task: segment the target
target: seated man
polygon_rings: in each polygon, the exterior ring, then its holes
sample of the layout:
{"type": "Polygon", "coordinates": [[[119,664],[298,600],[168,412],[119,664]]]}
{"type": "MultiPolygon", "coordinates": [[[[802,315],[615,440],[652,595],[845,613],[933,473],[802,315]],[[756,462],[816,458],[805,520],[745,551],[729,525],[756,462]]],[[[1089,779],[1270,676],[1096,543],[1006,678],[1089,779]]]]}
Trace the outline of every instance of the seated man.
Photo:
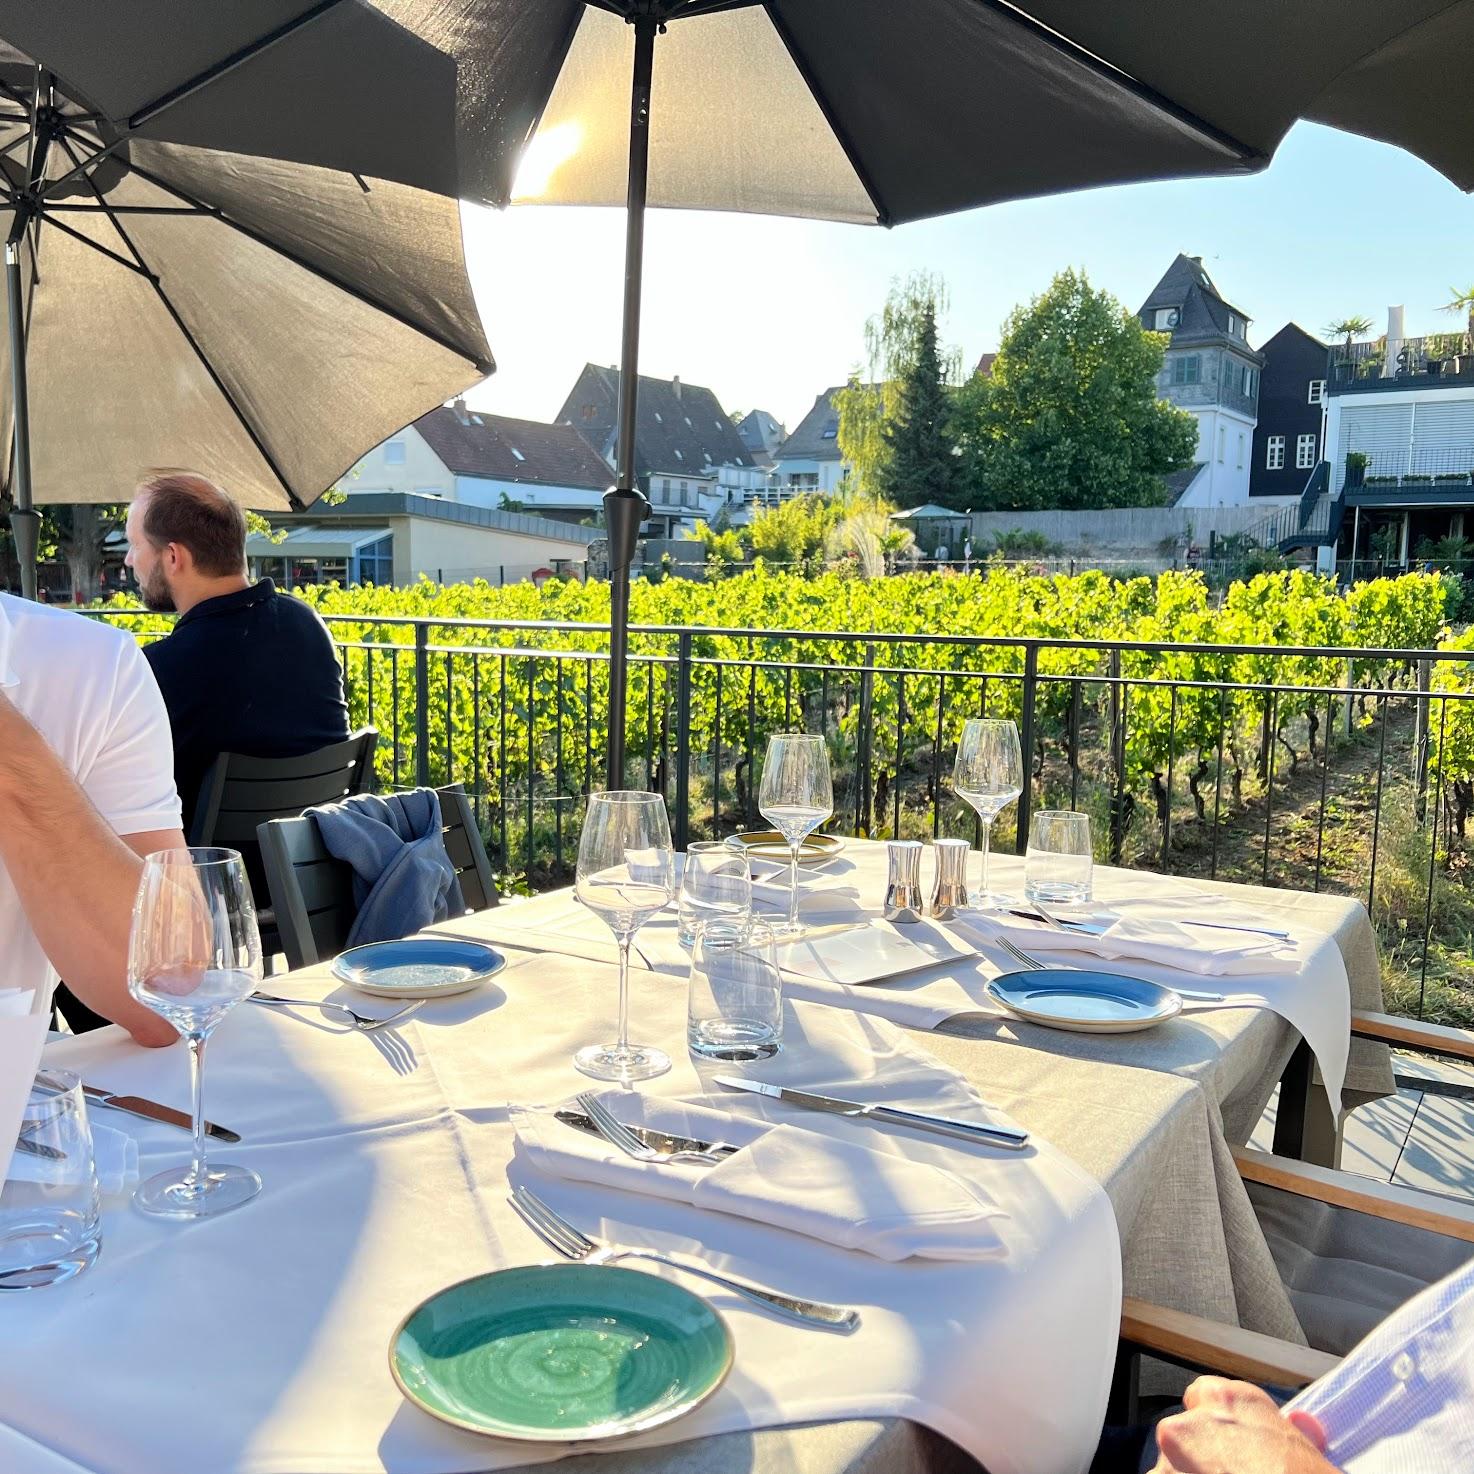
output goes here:
{"type": "Polygon", "coordinates": [[[1140,1461],[1120,1443],[1112,1449],[1103,1444],[1092,1474],[1143,1469],[1157,1474],[1431,1474],[1474,1469],[1474,1265],[1473,1261],[1416,1295],[1371,1332],[1337,1367],[1299,1394],[1282,1410],[1268,1394],[1250,1384],[1200,1377],[1185,1393],[1184,1410],[1156,1424],[1155,1444],[1140,1461]]]}
{"type": "Polygon", "coordinates": [[[178,610],[180,617],[170,635],[146,645],[145,652],[163,695],[173,735],[175,781],[183,804],[186,833],[190,830],[203,781],[216,756],[227,751],[268,758],[303,755],[349,737],[341,669],[325,624],[307,604],[277,591],[269,577],[251,585],[246,571],[244,515],[233,500],[203,476],[179,470],[148,474],[138,487],[127,517],[128,556],[146,606],[157,611],[178,610]]]}
{"type": "Polygon", "coordinates": [[[185,844],[171,771],[167,715],[142,653],[132,635],[74,614],[0,594],[0,977],[0,985],[35,989],[35,1009],[47,1008],[60,970],[81,1000],[105,1019],[124,1024],[141,1044],[168,1045],[176,1036],[167,1023],[128,995],[126,973],[131,910],[145,853],[185,844]]]}

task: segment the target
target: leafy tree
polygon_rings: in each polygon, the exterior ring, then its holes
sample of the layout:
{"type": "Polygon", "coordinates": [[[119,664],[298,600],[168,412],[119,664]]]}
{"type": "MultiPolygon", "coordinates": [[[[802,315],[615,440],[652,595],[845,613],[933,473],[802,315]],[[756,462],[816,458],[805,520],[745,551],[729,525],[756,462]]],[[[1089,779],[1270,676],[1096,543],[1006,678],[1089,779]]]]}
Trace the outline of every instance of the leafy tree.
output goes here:
{"type": "Polygon", "coordinates": [[[714,526],[699,520],[694,527],[694,539],[701,543],[708,564],[716,562],[725,566],[742,563],[744,555],[744,548],[741,534],[728,526],[714,526]]]}
{"type": "Polygon", "coordinates": [[[898,381],[894,413],[881,431],[889,453],[880,472],[881,491],[890,499],[906,504],[932,503],[961,507],[958,459],[952,431],[952,404],[944,381],[934,305],[928,301],[921,306],[915,357],[898,381]]]}
{"type": "Polygon", "coordinates": [[[749,543],[755,556],[779,565],[799,565],[822,554],[830,531],[842,518],[843,512],[839,505],[819,495],[805,495],[786,500],[775,507],[762,509],[754,517],[749,528],[749,543]]]}
{"type": "Polygon", "coordinates": [[[928,322],[939,366],[936,377],[944,384],[956,379],[959,360],[955,350],[944,354],[936,347],[936,323],[945,314],[948,294],[941,278],[923,270],[893,284],[881,313],[867,321],[865,332],[867,369],[854,372],[835,400],[839,420],[837,446],[848,468],[850,493],[864,498],[883,494],[893,446],[885,431],[895,422],[900,409],[903,384],[920,359],[928,322]]]}
{"type": "Polygon", "coordinates": [[[956,408],[964,463],[977,481],[969,504],[1001,509],[1122,507],[1159,504],[1164,498],[1163,476],[1190,465],[1198,437],[1195,417],[1157,398],[1156,387],[1167,338],[1149,331],[1109,293],[1092,288],[1083,270],[1057,274],[1047,291],[1010,315],[989,378],[976,377],[963,390],[956,408]]]}

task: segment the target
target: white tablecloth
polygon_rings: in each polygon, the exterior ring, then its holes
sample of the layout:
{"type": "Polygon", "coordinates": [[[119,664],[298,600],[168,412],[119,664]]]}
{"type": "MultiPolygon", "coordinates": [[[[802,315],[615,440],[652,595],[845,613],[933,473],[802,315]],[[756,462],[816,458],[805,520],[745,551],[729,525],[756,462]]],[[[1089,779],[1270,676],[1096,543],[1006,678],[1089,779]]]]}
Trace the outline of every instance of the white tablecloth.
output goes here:
{"type": "MultiPolygon", "coordinates": [[[[210,1474],[454,1474],[535,1463],[553,1453],[479,1439],[437,1423],[400,1399],[387,1370],[386,1348],[399,1319],[426,1294],[477,1271],[549,1257],[506,1203],[510,1100],[561,1100],[582,1083],[568,1061],[573,1046],[609,1033],[613,969],[563,957],[514,955],[512,966],[482,992],[433,1004],[400,1030],[365,1037],[246,1004],[223,1025],[208,1057],[208,1113],[246,1138],[218,1154],[256,1168],[266,1184],[259,1200],[222,1220],[186,1225],[149,1221],[127,1208],[108,1213],[99,1263],[70,1285],[0,1303],[7,1369],[0,1381],[0,1456],[5,1473],[210,1474]]],[[[863,1327],[847,1339],[794,1327],[712,1291],[737,1340],[736,1370],[717,1396],[690,1419],[651,1435],[654,1443],[803,1421],[898,1415],[936,1428],[999,1474],[1077,1474],[1088,1463],[1103,1409],[1118,1318],[1119,1250],[1112,1208],[1096,1183],[1045,1143],[1023,1157],[907,1138],[896,1147],[955,1169],[960,1156],[1009,1215],[994,1221],[1009,1250],[999,1262],[885,1264],[761,1226],[606,1188],[539,1179],[537,1190],[586,1229],[701,1254],[732,1273],[862,1309],[863,1327]]],[[[980,1109],[971,1088],[881,1020],[798,1004],[789,1012],[789,1045],[770,1074],[959,1110],[980,1109]]],[[[181,1104],[187,1098],[184,1051],[143,1052],[109,1031],[52,1045],[51,1056],[93,1081],[181,1104]]],[[[651,1088],[689,1097],[701,1084],[683,1049],[685,992],[645,975],[636,981],[633,1031],[677,1056],[676,1070],[651,1088]]],[[[146,1174],[187,1154],[184,1133],[137,1121],[146,1174]]],[[[824,1128],[887,1137],[876,1129],[836,1120],[824,1128]]],[[[301,973],[288,992],[327,985],[301,973]]],[[[753,1102],[783,1119],[791,1108],[753,1102]]]]}

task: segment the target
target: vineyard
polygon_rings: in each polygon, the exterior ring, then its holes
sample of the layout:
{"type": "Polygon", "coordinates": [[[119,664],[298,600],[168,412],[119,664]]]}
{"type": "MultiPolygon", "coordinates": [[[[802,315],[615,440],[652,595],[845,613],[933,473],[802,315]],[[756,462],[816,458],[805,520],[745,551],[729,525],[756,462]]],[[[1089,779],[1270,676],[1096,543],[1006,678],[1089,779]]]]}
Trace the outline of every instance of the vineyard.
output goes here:
{"type": "MultiPolygon", "coordinates": [[[[769,732],[800,726],[828,734],[836,777],[835,830],[878,836],[973,832],[947,778],[964,718],[984,713],[1018,720],[1032,761],[1034,803],[1080,807],[1094,816],[1100,858],[1221,877],[1360,892],[1393,945],[1411,953],[1463,894],[1455,850],[1474,801],[1474,635],[1449,638],[1449,585],[1437,574],[1375,580],[1338,593],[1332,581],[1302,572],[1268,573],[1229,588],[1218,603],[1192,572],[1114,581],[1102,572],[1044,575],[997,567],[973,574],[911,574],[875,580],[755,572],[709,584],[673,579],[633,588],[627,783],[665,792],[679,836],[725,833],[756,820],[754,772],[769,732]],[[1375,786],[1358,806],[1351,793],[1375,759],[1375,786]],[[1308,824],[1315,834],[1285,874],[1285,857],[1308,824]],[[1448,657],[1428,663],[1386,653],[1443,649],[1448,657]],[[1426,896],[1413,885],[1427,856],[1426,896]]],[[[353,722],[380,728],[380,783],[461,781],[475,796],[498,867],[534,889],[568,878],[585,794],[602,783],[607,712],[607,585],[554,582],[547,585],[305,589],[342,649],[353,722]]],[[[1461,993],[1466,979],[1450,948],[1451,986],[1461,993]]],[[[167,623],[144,615],[133,627],[145,634],[167,623]]],[[[1012,847],[1006,814],[999,842],[1012,847]]]]}

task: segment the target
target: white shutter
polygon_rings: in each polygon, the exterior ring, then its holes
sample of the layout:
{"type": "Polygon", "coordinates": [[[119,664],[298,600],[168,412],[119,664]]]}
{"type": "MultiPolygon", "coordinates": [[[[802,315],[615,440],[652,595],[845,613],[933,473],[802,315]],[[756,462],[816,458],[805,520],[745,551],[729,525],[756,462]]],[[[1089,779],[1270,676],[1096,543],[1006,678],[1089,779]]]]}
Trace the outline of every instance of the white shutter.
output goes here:
{"type": "Polygon", "coordinates": [[[1437,399],[1417,404],[1412,429],[1412,471],[1434,475],[1474,470],[1474,399],[1441,396],[1437,399]]]}
{"type": "Polygon", "coordinates": [[[1408,454],[1413,424],[1413,406],[1409,404],[1358,405],[1342,404],[1335,468],[1338,489],[1344,477],[1346,454],[1355,451],[1368,456],[1367,477],[1405,474],[1408,468],[1408,454]]]}

